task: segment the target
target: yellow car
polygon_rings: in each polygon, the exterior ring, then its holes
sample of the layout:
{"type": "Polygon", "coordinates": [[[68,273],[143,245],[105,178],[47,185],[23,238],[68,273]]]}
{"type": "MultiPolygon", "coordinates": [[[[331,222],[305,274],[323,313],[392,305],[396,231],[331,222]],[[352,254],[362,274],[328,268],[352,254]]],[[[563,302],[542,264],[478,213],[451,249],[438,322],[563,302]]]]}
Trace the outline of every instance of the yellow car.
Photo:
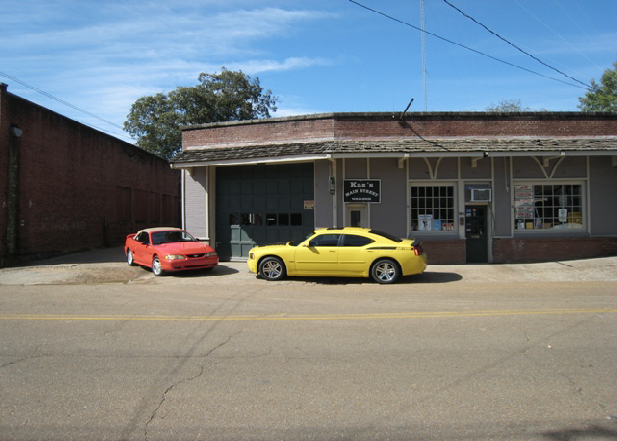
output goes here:
{"type": "Polygon", "coordinates": [[[352,277],[371,277],[377,282],[383,284],[394,283],[399,277],[423,273],[427,265],[427,256],[423,251],[421,243],[406,239],[400,239],[386,233],[364,228],[346,227],[322,229],[316,231],[303,241],[277,245],[256,246],[249,251],[248,267],[250,272],[270,281],[281,279],[286,276],[329,276],[352,277]]]}

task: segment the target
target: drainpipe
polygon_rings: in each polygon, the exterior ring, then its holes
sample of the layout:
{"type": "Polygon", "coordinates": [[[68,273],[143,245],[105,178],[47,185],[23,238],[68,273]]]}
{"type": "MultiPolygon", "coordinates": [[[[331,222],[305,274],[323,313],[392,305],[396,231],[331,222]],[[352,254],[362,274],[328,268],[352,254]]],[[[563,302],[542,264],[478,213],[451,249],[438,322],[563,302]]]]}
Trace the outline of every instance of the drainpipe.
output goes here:
{"type": "Polygon", "coordinates": [[[10,256],[17,256],[19,248],[18,238],[19,222],[19,186],[20,164],[19,159],[20,139],[24,131],[13,125],[10,128],[9,153],[7,204],[8,211],[7,222],[7,254],[10,256]]]}
{"type": "Polygon", "coordinates": [[[331,157],[329,154],[327,159],[331,162],[331,173],[330,177],[335,188],[334,193],[332,193],[333,207],[333,222],[332,227],[338,227],[337,222],[337,215],[338,207],[337,203],[336,186],[337,185],[336,178],[337,180],[336,171],[337,167],[336,160],[331,157]]]}

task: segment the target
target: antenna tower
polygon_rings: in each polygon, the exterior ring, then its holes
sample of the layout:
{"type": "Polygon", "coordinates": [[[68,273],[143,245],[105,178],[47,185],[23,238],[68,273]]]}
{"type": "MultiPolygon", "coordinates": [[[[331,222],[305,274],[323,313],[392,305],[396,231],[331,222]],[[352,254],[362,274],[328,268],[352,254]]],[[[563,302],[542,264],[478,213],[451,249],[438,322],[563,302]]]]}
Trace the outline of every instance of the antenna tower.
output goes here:
{"type": "Polygon", "coordinates": [[[423,69],[422,71],[423,77],[424,107],[424,112],[428,111],[428,92],[427,87],[426,48],[426,33],[425,0],[421,0],[421,27],[422,31],[421,35],[422,53],[422,59],[423,69]]]}

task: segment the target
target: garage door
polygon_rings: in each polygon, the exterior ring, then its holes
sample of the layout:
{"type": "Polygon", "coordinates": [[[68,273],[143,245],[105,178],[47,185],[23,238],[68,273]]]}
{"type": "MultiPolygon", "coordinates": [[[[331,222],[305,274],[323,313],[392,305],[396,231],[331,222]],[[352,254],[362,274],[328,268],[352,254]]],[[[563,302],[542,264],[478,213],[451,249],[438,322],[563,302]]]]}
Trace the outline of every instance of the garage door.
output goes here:
{"type": "Polygon", "coordinates": [[[227,167],[217,167],[216,175],[216,247],[222,261],[234,258],[246,258],[251,246],[278,243],[302,239],[314,230],[314,210],[310,209],[314,198],[313,187],[313,163],[302,164],[270,165],[227,167]]]}

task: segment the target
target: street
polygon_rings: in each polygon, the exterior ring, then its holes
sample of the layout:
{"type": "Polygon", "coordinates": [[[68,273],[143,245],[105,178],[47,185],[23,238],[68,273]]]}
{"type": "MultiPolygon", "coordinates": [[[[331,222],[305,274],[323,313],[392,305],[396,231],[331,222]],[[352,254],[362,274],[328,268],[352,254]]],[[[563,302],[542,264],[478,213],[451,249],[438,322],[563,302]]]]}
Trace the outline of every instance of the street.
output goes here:
{"type": "Polygon", "coordinates": [[[156,278],[147,270],[123,264],[123,255],[103,262],[54,260],[25,267],[0,269],[0,440],[123,439],[132,440],[193,439],[244,439],[579,440],[617,440],[617,258],[532,265],[430,266],[425,274],[406,278],[393,286],[380,286],[366,279],[302,278],[269,283],[248,273],[244,262],[223,263],[211,273],[189,273],[156,278]]]}

